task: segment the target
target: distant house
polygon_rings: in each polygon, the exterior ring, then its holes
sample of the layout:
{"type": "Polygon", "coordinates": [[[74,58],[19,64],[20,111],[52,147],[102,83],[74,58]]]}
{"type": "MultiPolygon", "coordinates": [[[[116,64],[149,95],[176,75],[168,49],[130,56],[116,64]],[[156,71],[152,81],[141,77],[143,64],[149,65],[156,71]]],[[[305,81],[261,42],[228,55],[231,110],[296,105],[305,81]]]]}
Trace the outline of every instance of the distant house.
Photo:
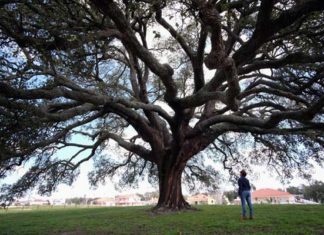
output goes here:
{"type": "Polygon", "coordinates": [[[225,196],[220,193],[216,193],[208,195],[208,205],[224,204],[225,196]]]}
{"type": "Polygon", "coordinates": [[[287,192],[277,190],[273,189],[265,188],[267,189],[260,189],[253,192],[252,193],[252,199],[254,203],[265,203],[278,204],[282,204],[295,203],[295,196],[287,192]]]}
{"type": "Polygon", "coordinates": [[[206,194],[198,194],[190,196],[189,195],[188,199],[187,199],[190,204],[195,205],[199,205],[208,204],[208,195],[206,194]]]}
{"type": "Polygon", "coordinates": [[[16,200],[13,204],[15,206],[26,206],[30,205],[29,202],[29,200],[25,200],[19,199],[20,200],[16,200]]]}
{"type": "Polygon", "coordinates": [[[41,199],[33,199],[29,201],[29,205],[38,205],[36,206],[45,205],[50,205],[50,204],[49,200],[41,199]]]}
{"type": "Polygon", "coordinates": [[[190,204],[195,205],[205,205],[203,204],[209,205],[222,204],[222,195],[220,194],[211,194],[211,195],[203,193],[201,193],[199,194],[193,195],[188,197],[187,200],[190,204]]]}
{"type": "Polygon", "coordinates": [[[118,206],[138,206],[146,204],[141,199],[141,197],[137,194],[128,194],[126,195],[119,195],[115,197],[115,205],[118,206]]]}
{"type": "Polygon", "coordinates": [[[51,204],[54,206],[65,205],[65,199],[53,199],[51,204]]]}
{"type": "Polygon", "coordinates": [[[36,206],[51,205],[51,204],[50,200],[46,199],[34,198],[30,199],[19,199],[15,201],[14,200],[13,206],[36,206]]]}
{"type": "Polygon", "coordinates": [[[98,198],[92,201],[93,206],[94,205],[107,206],[114,206],[116,205],[115,200],[116,199],[111,197],[107,197],[105,198],[98,198]]]}

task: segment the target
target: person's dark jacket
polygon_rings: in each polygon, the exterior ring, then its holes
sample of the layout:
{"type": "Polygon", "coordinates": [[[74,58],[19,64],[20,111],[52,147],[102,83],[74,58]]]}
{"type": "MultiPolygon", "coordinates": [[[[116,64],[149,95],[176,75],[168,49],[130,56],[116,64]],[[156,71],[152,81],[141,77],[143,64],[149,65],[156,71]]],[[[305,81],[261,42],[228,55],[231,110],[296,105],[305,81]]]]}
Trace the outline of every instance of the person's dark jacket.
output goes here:
{"type": "Polygon", "coordinates": [[[239,188],[238,193],[240,197],[242,193],[244,191],[248,191],[252,188],[250,186],[249,180],[242,176],[241,176],[238,181],[239,188]]]}

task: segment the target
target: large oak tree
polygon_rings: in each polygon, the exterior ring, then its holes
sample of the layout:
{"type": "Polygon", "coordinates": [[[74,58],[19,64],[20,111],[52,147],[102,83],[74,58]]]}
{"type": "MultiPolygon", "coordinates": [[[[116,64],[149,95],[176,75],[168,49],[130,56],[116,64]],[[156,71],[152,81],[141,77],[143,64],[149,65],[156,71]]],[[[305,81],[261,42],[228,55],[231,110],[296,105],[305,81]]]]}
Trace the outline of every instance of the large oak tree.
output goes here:
{"type": "Polygon", "coordinates": [[[160,196],[156,209],[178,210],[191,207],[182,196],[181,180],[189,178],[205,180],[214,174],[211,168],[204,168],[203,163],[194,157],[209,147],[214,153],[210,156],[223,162],[226,169],[230,167],[226,164],[239,156],[236,148],[252,142],[256,153],[245,157],[242,161],[266,162],[271,165],[280,166],[288,174],[292,168],[303,169],[312,158],[321,164],[324,141],[323,137],[324,75],[324,0],[318,0],[129,0],[1,0],[0,5],[0,177],[4,178],[18,167],[28,162],[30,169],[16,184],[2,186],[2,194],[12,198],[22,195],[28,189],[38,185],[41,193],[52,192],[59,183],[72,183],[81,164],[91,159],[95,159],[95,169],[90,175],[91,183],[96,184],[120,169],[124,170],[122,178],[126,182],[135,182],[138,175],[148,174],[151,179],[158,179],[160,196]],[[106,152],[108,141],[115,142],[128,153],[120,163],[106,152]],[[72,147],[79,150],[69,156],[55,156],[58,150],[72,147]],[[89,139],[83,142],[75,141],[77,134],[89,139]]]}

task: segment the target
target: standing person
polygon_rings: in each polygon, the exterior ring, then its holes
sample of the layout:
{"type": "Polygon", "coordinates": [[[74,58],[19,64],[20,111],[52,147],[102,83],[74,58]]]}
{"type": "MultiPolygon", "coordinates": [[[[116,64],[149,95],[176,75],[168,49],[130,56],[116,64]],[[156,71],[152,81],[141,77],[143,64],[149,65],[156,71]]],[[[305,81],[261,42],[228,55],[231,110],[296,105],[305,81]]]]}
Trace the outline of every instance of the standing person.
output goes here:
{"type": "Polygon", "coordinates": [[[241,201],[242,211],[242,219],[247,219],[246,212],[246,203],[248,204],[249,210],[250,219],[253,219],[253,208],[251,200],[251,193],[250,191],[251,189],[249,181],[246,177],[247,174],[245,170],[241,170],[243,171],[240,171],[240,177],[238,181],[239,190],[238,193],[240,197],[241,201]]]}

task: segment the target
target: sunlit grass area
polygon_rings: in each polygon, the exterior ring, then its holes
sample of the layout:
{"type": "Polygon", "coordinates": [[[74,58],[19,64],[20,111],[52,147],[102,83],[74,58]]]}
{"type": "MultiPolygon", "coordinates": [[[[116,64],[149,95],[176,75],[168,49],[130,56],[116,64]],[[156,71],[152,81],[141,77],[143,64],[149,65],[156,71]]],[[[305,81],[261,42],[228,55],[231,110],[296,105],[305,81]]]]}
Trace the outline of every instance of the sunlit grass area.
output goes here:
{"type": "Polygon", "coordinates": [[[255,220],[240,221],[240,206],[198,206],[199,211],[195,211],[158,215],[152,214],[149,207],[112,207],[90,208],[33,208],[32,210],[10,209],[6,212],[2,210],[0,212],[0,234],[62,234],[66,235],[101,234],[324,234],[324,205],[255,205],[255,220]]]}

